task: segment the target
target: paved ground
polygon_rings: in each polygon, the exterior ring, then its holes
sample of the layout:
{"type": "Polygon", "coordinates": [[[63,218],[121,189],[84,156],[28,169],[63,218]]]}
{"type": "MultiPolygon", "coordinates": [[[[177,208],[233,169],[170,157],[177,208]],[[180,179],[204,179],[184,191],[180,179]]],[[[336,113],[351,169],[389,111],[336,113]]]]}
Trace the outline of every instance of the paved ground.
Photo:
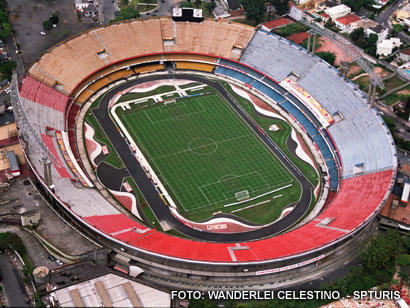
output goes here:
{"type": "Polygon", "coordinates": [[[46,0],[9,0],[8,4],[10,20],[12,27],[15,32],[15,38],[22,53],[23,64],[26,69],[36,60],[36,58],[53,45],[70,36],[76,34],[98,24],[94,23],[83,23],[79,22],[74,6],[74,1],[70,0],[54,0],[50,6],[46,0]],[[40,33],[43,29],[42,23],[49,18],[50,14],[58,13],[60,21],[57,28],[47,31],[47,35],[43,36],[40,33]]]}
{"type": "MultiPolygon", "coordinates": [[[[267,146],[289,170],[302,186],[302,195],[298,204],[292,212],[279,221],[261,229],[245,232],[238,234],[218,234],[198,231],[188,227],[173,216],[168,207],[165,207],[155,188],[146,176],[145,172],[140,165],[135,163],[135,159],[124,139],[119,132],[106,111],[109,101],[113,95],[135,84],[150,81],[161,77],[156,76],[152,76],[144,78],[140,78],[136,80],[122,85],[107,93],[102,100],[98,108],[93,110],[93,112],[102,127],[124,163],[129,173],[140,188],[158,219],[167,223],[178,231],[195,238],[211,241],[232,241],[232,242],[248,240],[265,237],[280,232],[296,222],[306,211],[310,205],[311,197],[311,185],[307,180],[294,166],[286,157],[282,156],[275,145],[267,140],[265,135],[263,135],[238,106],[220,84],[197,76],[187,75],[182,75],[168,76],[164,75],[162,78],[166,79],[174,77],[175,78],[188,79],[210,85],[220,92],[236,111],[248,124],[267,146]]],[[[105,179],[100,179],[104,182],[110,182],[112,176],[105,179]]]]}
{"type": "Polygon", "coordinates": [[[29,305],[25,303],[24,298],[27,293],[25,289],[24,284],[16,270],[14,268],[11,260],[8,255],[4,253],[5,254],[0,254],[0,273],[3,279],[4,292],[7,299],[7,307],[29,307],[29,305]]]}
{"type": "MultiPolygon", "coordinates": [[[[21,211],[24,209],[29,210],[36,209],[40,211],[41,215],[40,223],[36,230],[41,236],[64,252],[70,255],[79,255],[91,251],[98,246],[89,241],[58,217],[55,213],[44,201],[29,181],[25,180],[11,182],[11,188],[6,192],[0,194],[0,201],[13,200],[12,202],[4,205],[0,205],[0,214],[9,213],[14,210],[21,211]]],[[[10,231],[18,233],[23,239],[26,245],[29,255],[35,265],[45,265],[50,267],[53,263],[47,259],[48,253],[44,250],[40,244],[32,235],[27,232],[22,230],[19,226],[5,225],[0,226],[0,232],[10,231]]]]}

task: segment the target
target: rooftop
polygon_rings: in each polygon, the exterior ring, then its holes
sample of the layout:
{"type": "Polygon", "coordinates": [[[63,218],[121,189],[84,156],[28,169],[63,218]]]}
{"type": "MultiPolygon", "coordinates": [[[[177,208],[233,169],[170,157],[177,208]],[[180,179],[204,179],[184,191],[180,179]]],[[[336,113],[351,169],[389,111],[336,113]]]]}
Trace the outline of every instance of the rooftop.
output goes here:
{"type": "Polygon", "coordinates": [[[349,14],[349,15],[339,18],[336,21],[340,23],[341,23],[346,26],[352,24],[350,23],[356,22],[361,20],[361,18],[354,14],[349,14]]]}
{"type": "Polygon", "coordinates": [[[406,49],[402,51],[400,51],[401,54],[410,55],[410,48],[409,48],[407,49],[406,49]]]}
{"type": "Polygon", "coordinates": [[[296,33],[291,35],[287,37],[285,37],[289,40],[294,42],[295,43],[300,45],[303,41],[307,39],[309,35],[307,32],[302,32],[300,33],[296,33]]]}
{"type": "Polygon", "coordinates": [[[262,25],[264,26],[270,30],[273,29],[283,26],[287,24],[291,23],[291,21],[285,18],[278,18],[265,23],[262,25]]]}

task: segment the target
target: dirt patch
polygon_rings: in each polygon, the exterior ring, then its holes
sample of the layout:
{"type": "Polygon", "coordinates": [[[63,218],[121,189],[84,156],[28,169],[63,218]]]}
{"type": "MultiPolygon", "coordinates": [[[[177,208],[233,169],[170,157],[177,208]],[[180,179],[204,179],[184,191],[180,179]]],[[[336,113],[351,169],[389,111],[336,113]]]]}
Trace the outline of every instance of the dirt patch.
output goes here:
{"type": "Polygon", "coordinates": [[[379,74],[381,78],[383,78],[391,74],[390,72],[386,71],[379,67],[377,67],[374,69],[374,73],[375,72],[379,74]]]}
{"type": "Polygon", "coordinates": [[[322,36],[321,38],[320,36],[320,43],[322,46],[315,51],[320,52],[331,52],[335,54],[336,56],[335,65],[340,65],[340,62],[343,61],[351,62],[353,60],[347,55],[346,55],[344,51],[334,42],[330,39],[322,36]]]}
{"type": "Polygon", "coordinates": [[[355,75],[359,73],[362,69],[360,66],[354,65],[352,67],[351,65],[348,73],[349,77],[351,75],[355,75]]]}

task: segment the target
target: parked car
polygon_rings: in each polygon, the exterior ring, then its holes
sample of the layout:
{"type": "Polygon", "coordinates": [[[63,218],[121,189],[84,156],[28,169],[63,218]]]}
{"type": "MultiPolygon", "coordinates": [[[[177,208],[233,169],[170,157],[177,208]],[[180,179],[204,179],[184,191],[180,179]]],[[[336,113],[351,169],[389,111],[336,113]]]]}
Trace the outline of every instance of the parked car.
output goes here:
{"type": "Polygon", "coordinates": [[[57,260],[54,256],[50,255],[49,254],[48,259],[53,262],[57,260]]]}
{"type": "Polygon", "coordinates": [[[46,35],[46,32],[42,32],[44,31],[40,32],[41,35],[46,35]]]}
{"type": "Polygon", "coordinates": [[[57,259],[55,262],[57,262],[55,263],[61,266],[64,264],[63,262],[57,259]]]}

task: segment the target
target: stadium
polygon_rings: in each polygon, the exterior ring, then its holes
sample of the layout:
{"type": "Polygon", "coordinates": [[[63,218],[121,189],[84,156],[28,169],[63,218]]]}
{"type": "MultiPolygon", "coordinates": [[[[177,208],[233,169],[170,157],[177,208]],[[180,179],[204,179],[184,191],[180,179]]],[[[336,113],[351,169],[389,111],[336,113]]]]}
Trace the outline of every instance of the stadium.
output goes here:
{"type": "Polygon", "coordinates": [[[20,140],[37,186],[61,215],[79,230],[110,251],[110,258],[118,269],[128,272],[138,270],[143,273],[140,277],[150,283],[168,288],[205,290],[215,288],[256,289],[277,289],[316,279],[340,266],[355,255],[358,245],[375,232],[378,223],[376,216],[392,190],[397,168],[397,156],[393,139],[378,111],[366,102],[366,95],[349,81],[345,81],[338,70],[299,46],[264,30],[224,21],[176,22],[168,17],[119,23],[91,30],[61,42],[39,57],[21,80],[12,87],[12,97],[20,131],[20,140]],[[249,222],[252,218],[224,210],[232,203],[237,213],[246,212],[254,202],[273,202],[278,195],[286,201],[280,219],[273,214],[262,221],[249,222]],[[286,123],[294,141],[283,147],[269,130],[271,123],[286,123]],[[150,225],[140,217],[144,206],[136,191],[143,195],[159,225],[150,225]],[[239,174],[230,174],[230,161],[234,168],[241,167],[239,174]],[[210,211],[188,211],[205,205],[210,211]],[[188,151],[182,151],[178,143],[188,143],[188,151]],[[252,109],[265,117],[250,117],[252,109]],[[191,154],[196,155],[196,161],[190,161],[191,154]],[[203,196],[195,191],[198,185],[203,196]]]}

